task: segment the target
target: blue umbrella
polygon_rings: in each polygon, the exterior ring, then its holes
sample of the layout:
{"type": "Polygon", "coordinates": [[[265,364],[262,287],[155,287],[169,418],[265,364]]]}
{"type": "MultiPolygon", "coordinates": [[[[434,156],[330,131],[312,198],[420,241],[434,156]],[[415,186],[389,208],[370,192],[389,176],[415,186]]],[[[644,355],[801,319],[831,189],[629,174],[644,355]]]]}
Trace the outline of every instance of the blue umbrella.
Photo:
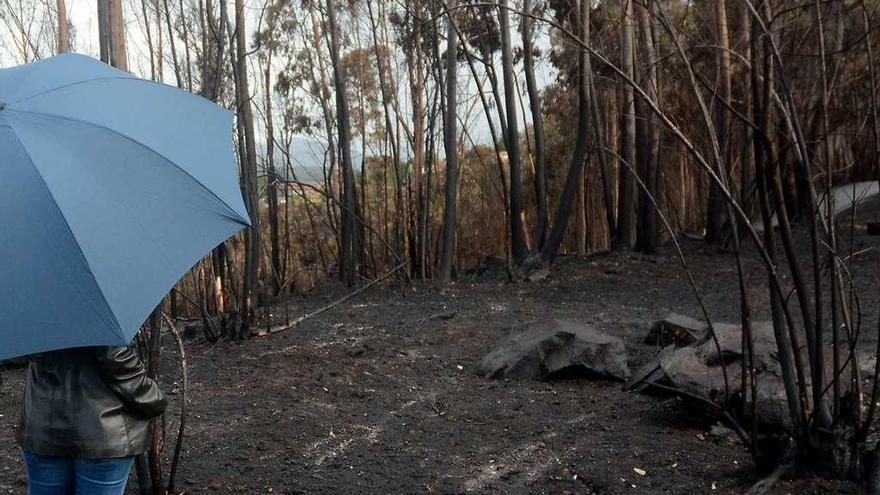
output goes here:
{"type": "Polygon", "coordinates": [[[0,70],[0,359],[65,348],[98,345],[128,345],[148,315],[174,284],[205,253],[250,223],[238,185],[232,143],[232,113],[209,101],[176,88],[140,79],[82,55],[61,55],[35,63],[0,70]]]}

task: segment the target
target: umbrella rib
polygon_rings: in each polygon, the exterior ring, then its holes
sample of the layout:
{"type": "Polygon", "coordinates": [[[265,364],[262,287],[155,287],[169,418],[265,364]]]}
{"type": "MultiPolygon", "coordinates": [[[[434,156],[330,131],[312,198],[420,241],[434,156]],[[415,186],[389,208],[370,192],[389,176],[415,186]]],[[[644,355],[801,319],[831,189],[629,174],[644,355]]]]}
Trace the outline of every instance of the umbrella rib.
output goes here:
{"type": "Polygon", "coordinates": [[[12,101],[8,101],[7,103],[13,103],[18,104],[53,92],[88,83],[96,81],[109,80],[135,80],[147,82],[152,82],[133,77],[111,76],[105,76],[107,77],[102,77],[83,80],[73,82],[55,87],[50,88],[32,95],[12,101]]]}
{"type": "Polygon", "coordinates": [[[97,291],[106,307],[113,323],[111,327],[115,334],[127,345],[127,340],[122,331],[121,326],[113,311],[96,278],[90,264],[83,251],[76,236],[71,228],[69,223],[53,193],[40,172],[36,167],[35,163],[29,151],[12,125],[8,125],[11,132],[15,137],[24,153],[27,157],[28,161],[35,170],[38,178],[45,188],[49,197],[63,222],[68,233],[74,241],[75,246],[81,262],[84,264],[99,290],[97,291]]]}
{"type": "Polygon", "coordinates": [[[7,108],[6,111],[31,114],[75,122],[84,125],[106,131],[129,141],[151,152],[160,157],[184,174],[215,198],[218,202],[226,208],[230,214],[223,214],[224,217],[248,227],[251,226],[249,221],[243,218],[225,201],[190,173],[159,152],[143,143],[129,136],[102,125],[76,118],[45,112],[36,112],[24,110],[7,108]]]}

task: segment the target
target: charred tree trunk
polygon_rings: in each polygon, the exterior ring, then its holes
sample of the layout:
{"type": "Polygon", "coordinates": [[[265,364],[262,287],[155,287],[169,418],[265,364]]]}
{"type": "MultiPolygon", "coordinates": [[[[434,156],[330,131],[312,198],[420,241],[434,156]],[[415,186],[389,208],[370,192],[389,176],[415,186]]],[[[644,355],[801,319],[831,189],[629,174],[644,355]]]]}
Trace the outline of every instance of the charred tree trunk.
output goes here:
{"type": "MultiPolygon", "coordinates": [[[[563,239],[570,217],[572,207],[576,201],[577,189],[582,188],[583,172],[587,155],[589,132],[589,107],[587,81],[587,71],[590,65],[589,54],[586,50],[581,50],[578,59],[578,114],[576,139],[571,161],[564,186],[555,215],[552,229],[541,253],[541,260],[543,264],[550,265],[554,262],[563,239]]],[[[587,44],[590,39],[590,9],[589,0],[582,0],[577,3],[577,17],[578,26],[571,31],[577,32],[587,44]]]]}
{"type": "Polygon", "coordinates": [[[265,115],[267,140],[266,141],[266,164],[268,211],[270,240],[270,252],[272,271],[272,287],[275,295],[280,294],[285,279],[285,275],[282,263],[282,252],[280,236],[277,186],[280,183],[275,164],[275,136],[273,116],[271,73],[273,54],[270,48],[266,57],[266,64],[264,73],[265,83],[265,115]]]}
{"type": "Polygon", "coordinates": [[[245,265],[241,289],[240,325],[237,337],[243,338],[249,335],[252,315],[252,295],[256,285],[260,262],[260,219],[259,200],[257,196],[256,179],[257,171],[254,120],[248,80],[247,64],[246,29],[244,9],[244,0],[235,0],[235,39],[236,57],[234,68],[236,87],[236,98],[239,128],[244,138],[243,149],[244,155],[239,157],[241,162],[241,184],[243,196],[251,219],[252,228],[245,230],[245,265]]]}
{"type": "Polygon", "coordinates": [[[425,175],[425,128],[426,106],[424,94],[425,80],[424,72],[423,27],[421,17],[422,7],[421,0],[411,0],[408,6],[413,15],[412,42],[407,48],[408,73],[412,110],[412,143],[413,189],[412,193],[414,206],[412,217],[413,226],[409,230],[413,237],[410,243],[415,273],[419,278],[425,278],[427,274],[427,247],[428,241],[425,237],[425,227],[427,223],[425,175]]]}
{"type": "MultiPolygon", "coordinates": [[[[539,91],[535,78],[532,35],[532,18],[523,15],[522,22],[523,60],[527,89],[531,112],[534,137],[534,146],[535,192],[537,207],[533,238],[533,250],[540,251],[543,247],[547,232],[547,197],[545,151],[545,138],[539,91]]],[[[527,14],[531,13],[532,7],[531,0],[524,0],[523,9],[527,14]]]]}
{"type": "Polygon", "coordinates": [[[341,216],[340,276],[345,283],[350,286],[354,285],[359,271],[358,260],[360,252],[357,225],[357,204],[351,147],[351,130],[349,106],[346,90],[347,86],[340,60],[339,49],[339,27],[336,15],[335,0],[326,0],[326,5],[330,35],[330,52],[336,98],[337,123],[339,131],[339,146],[341,150],[342,161],[341,166],[343,185],[341,205],[342,209],[341,216]]]}
{"type": "Polygon", "coordinates": [[[441,257],[440,262],[440,276],[443,281],[451,281],[455,246],[455,239],[457,208],[457,200],[459,173],[458,168],[457,133],[457,51],[458,40],[453,17],[454,16],[455,0],[449,0],[447,5],[448,15],[447,45],[446,58],[447,65],[446,76],[446,106],[444,128],[444,143],[446,158],[446,188],[441,257]]]}
{"type": "MultiPolygon", "coordinates": [[[[720,80],[720,104],[716,105],[716,121],[717,137],[723,161],[722,166],[726,171],[729,167],[729,136],[730,120],[728,108],[731,103],[732,95],[732,68],[731,63],[729,34],[726,7],[726,0],[716,0],[713,4],[714,13],[716,42],[718,46],[716,58],[720,80]]],[[[719,185],[711,182],[706,217],[705,242],[712,244],[720,242],[723,219],[724,203],[719,185]]],[[[719,174],[724,173],[722,169],[719,174]]]]}
{"type": "MultiPolygon", "coordinates": [[[[658,212],[661,200],[660,159],[660,131],[655,114],[649,110],[642,100],[638,98],[637,103],[641,132],[637,133],[638,141],[637,151],[640,175],[645,188],[639,188],[639,211],[636,246],[637,250],[649,254],[655,253],[659,245],[658,212]],[[649,200],[648,195],[653,197],[654,201],[649,200]]],[[[640,5],[637,9],[648,67],[645,73],[646,80],[644,85],[648,96],[655,102],[659,103],[658,60],[656,54],[656,45],[654,23],[648,7],[640,5]]]]}
{"type": "Polygon", "coordinates": [[[522,219],[523,206],[522,199],[521,160],[519,141],[518,121],[516,105],[516,86],[513,73],[513,58],[510,34],[509,8],[507,0],[501,0],[499,10],[502,44],[502,59],[505,105],[505,109],[507,121],[507,144],[510,174],[510,198],[511,257],[514,263],[518,265],[524,261],[525,255],[524,233],[522,219]]]}
{"type": "Polygon", "coordinates": [[[395,202],[394,206],[395,214],[394,223],[395,257],[402,259],[406,254],[405,249],[406,223],[404,213],[406,209],[404,201],[402,167],[400,152],[400,134],[395,132],[395,124],[392,119],[393,105],[395,100],[391,93],[388,69],[385,59],[380,52],[380,46],[378,34],[378,30],[372,9],[372,0],[367,0],[367,5],[373,41],[373,49],[376,59],[378,76],[382,100],[386,136],[390,141],[390,147],[392,155],[395,185],[395,202]]]}
{"type": "MultiPolygon", "coordinates": [[[[622,82],[622,116],[620,152],[620,158],[623,162],[620,167],[619,180],[617,231],[614,238],[613,246],[617,249],[630,249],[634,244],[634,236],[635,182],[632,175],[635,169],[636,149],[635,95],[631,86],[622,82]]],[[[622,0],[623,12],[623,18],[621,34],[621,67],[623,72],[630,80],[634,79],[634,22],[633,0],[622,0]]]]}

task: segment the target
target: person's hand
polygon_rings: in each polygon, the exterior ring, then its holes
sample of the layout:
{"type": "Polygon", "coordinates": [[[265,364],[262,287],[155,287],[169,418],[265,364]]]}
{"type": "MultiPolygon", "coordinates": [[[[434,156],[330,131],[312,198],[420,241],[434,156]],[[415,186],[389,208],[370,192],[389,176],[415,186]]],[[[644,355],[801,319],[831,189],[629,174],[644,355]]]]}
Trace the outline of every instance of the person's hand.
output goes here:
{"type": "Polygon", "coordinates": [[[161,390],[155,382],[147,376],[146,369],[141,359],[134,351],[127,347],[98,347],[95,351],[99,368],[106,383],[125,405],[144,417],[151,418],[158,416],[166,409],[167,402],[161,390]]]}

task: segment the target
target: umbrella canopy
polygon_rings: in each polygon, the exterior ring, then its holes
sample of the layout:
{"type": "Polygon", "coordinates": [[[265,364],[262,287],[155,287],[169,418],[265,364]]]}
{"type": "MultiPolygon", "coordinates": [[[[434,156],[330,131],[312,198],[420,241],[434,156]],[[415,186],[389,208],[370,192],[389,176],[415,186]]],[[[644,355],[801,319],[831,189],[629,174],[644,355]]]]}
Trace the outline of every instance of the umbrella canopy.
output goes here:
{"type": "Polygon", "coordinates": [[[250,223],[237,180],[232,143],[232,113],[203,98],[169,86],[143,80],[86,56],[68,54],[0,71],[0,359],[64,348],[97,345],[128,345],[142,323],[178,279],[209,250],[250,223]]]}

